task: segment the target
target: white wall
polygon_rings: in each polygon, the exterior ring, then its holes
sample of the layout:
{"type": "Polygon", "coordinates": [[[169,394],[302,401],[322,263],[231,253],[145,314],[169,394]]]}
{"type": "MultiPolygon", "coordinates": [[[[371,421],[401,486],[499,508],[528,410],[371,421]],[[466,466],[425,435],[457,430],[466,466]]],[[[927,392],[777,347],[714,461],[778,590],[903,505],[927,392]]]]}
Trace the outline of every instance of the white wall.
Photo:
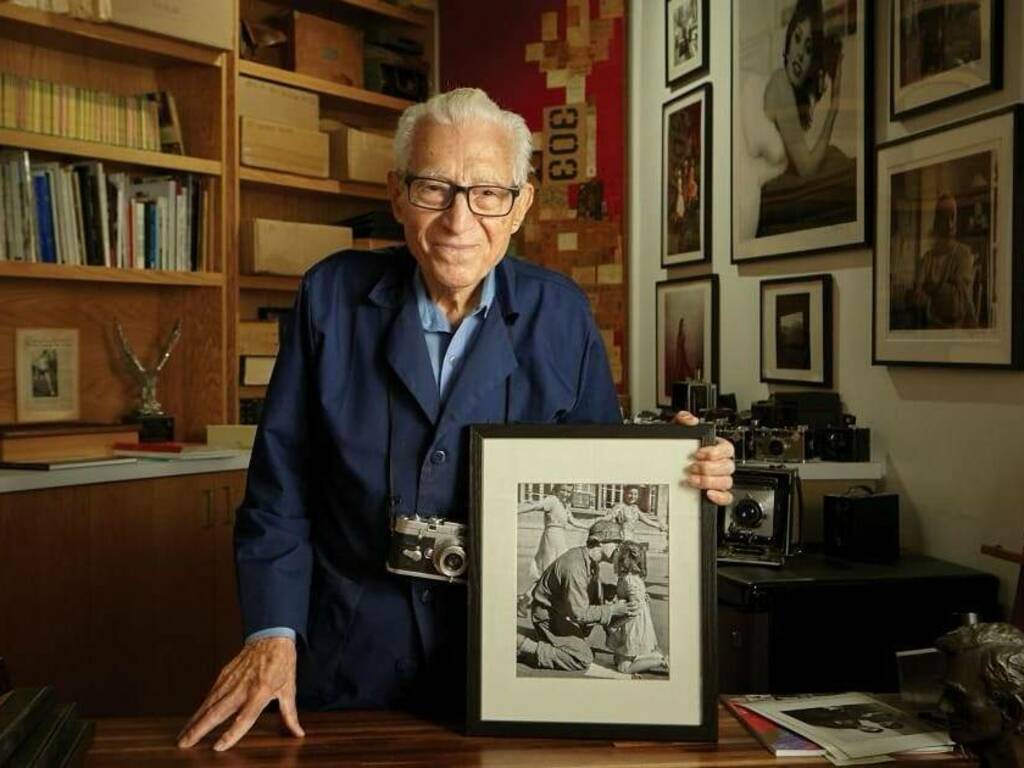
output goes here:
{"type": "MultiPolygon", "coordinates": [[[[681,90],[709,81],[713,89],[712,268],[720,279],[720,391],[737,393],[741,407],[768,395],[770,388],[759,381],[758,317],[759,281],[766,276],[831,272],[834,277],[834,387],[860,424],[871,428],[874,459],[885,463],[885,488],[901,495],[901,537],[904,548],[992,572],[1001,578],[1001,600],[1007,605],[1016,589],[1018,567],[979,554],[981,544],[998,544],[1019,552],[1024,544],[1024,373],[871,366],[871,250],[863,250],[801,258],[748,263],[739,268],[731,264],[730,93],[731,1],[710,0],[710,76],[681,90]]],[[[665,3],[653,0],[632,0],[629,11],[630,160],[629,164],[630,312],[630,388],[635,409],[654,407],[656,387],[654,285],[659,280],[705,273],[708,266],[660,269],[661,108],[675,93],[664,87],[665,3]]],[[[1024,25],[1020,3],[1006,3],[1006,36],[1003,91],[901,123],[888,122],[888,65],[889,1],[875,0],[875,26],[876,139],[878,143],[1023,99],[1021,42],[1024,25]]]]}

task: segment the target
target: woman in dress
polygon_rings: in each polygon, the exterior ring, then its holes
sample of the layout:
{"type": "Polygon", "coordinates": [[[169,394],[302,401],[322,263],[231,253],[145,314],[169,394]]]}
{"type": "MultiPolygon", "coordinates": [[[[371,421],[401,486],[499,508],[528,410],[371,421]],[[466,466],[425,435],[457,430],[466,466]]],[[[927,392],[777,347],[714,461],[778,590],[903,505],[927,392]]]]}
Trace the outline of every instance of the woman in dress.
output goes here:
{"type": "Polygon", "coordinates": [[[569,549],[565,534],[567,524],[583,530],[589,530],[588,526],[578,521],[573,515],[570,508],[573,489],[572,485],[563,484],[558,486],[557,495],[548,495],[539,501],[523,502],[518,509],[519,514],[535,511],[544,511],[544,527],[536,553],[530,567],[531,582],[536,582],[547,568],[561,555],[569,549]]]}

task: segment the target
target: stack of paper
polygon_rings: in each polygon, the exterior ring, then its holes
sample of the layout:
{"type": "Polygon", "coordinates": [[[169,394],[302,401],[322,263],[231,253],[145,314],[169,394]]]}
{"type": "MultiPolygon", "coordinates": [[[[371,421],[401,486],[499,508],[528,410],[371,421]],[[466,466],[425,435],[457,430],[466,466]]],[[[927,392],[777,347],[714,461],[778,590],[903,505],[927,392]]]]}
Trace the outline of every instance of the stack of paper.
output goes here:
{"type": "Polygon", "coordinates": [[[947,732],[939,726],[922,721],[869,695],[861,693],[819,695],[733,697],[731,701],[821,746],[832,763],[843,766],[890,762],[895,754],[944,752],[952,750],[953,743],[947,732]]]}

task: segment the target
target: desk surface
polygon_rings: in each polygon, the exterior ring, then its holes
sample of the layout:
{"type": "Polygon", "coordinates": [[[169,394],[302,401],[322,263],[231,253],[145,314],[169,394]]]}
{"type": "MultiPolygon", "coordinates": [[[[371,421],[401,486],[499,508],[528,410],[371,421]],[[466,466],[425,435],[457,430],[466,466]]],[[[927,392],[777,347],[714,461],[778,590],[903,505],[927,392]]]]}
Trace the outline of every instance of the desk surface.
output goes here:
{"type": "MultiPolygon", "coordinates": [[[[109,768],[223,765],[240,766],[397,766],[404,768],[462,768],[470,766],[541,768],[549,765],[614,767],[653,765],[663,768],[778,768],[829,765],[823,758],[776,759],[756,742],[732,715],[720,707],[720,741],[716,744],[686,744],[535,739],[468,738],[451,729],[396,712],[361,712],[305,713],[300,718],[307,735],[302,741],[280,733],[277,714],[264,714],[251,732],[228,753],[214,754],[210,737],[192,750],[178,750],[173,743],[182,722],[182,718],[133,718],[100,720],[86,763],[87,768],[109,768]]],[[[955,755],[941,755],[887,763],[885,767],[939,765],[943,768],[975,768],[975,762],[955,755]]]]}

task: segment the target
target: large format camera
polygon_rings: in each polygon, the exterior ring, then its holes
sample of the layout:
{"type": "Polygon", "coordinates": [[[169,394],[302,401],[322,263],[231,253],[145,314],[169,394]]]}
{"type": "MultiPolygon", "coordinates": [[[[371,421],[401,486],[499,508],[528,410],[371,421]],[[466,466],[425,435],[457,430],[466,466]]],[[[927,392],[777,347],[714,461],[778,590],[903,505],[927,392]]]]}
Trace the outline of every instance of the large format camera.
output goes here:
{"type": "Polygon", "coordinates": [[[438,518],[423,518],[403,515],[395,518],[392,528],[391,544],[386,568],[389,572],[445,581],[465,583],[468,560],[466,549],[466,525],[438,518]]]}
{"type": "Polygon", "coordinates": [[[796,470],[782,467],[754,468],[741,467],[735,471],[732,491],[734,500],[730,505],[719,508],[717,537],[719,562],[781,566],[799,532],[798,479],[796,470]]]}

